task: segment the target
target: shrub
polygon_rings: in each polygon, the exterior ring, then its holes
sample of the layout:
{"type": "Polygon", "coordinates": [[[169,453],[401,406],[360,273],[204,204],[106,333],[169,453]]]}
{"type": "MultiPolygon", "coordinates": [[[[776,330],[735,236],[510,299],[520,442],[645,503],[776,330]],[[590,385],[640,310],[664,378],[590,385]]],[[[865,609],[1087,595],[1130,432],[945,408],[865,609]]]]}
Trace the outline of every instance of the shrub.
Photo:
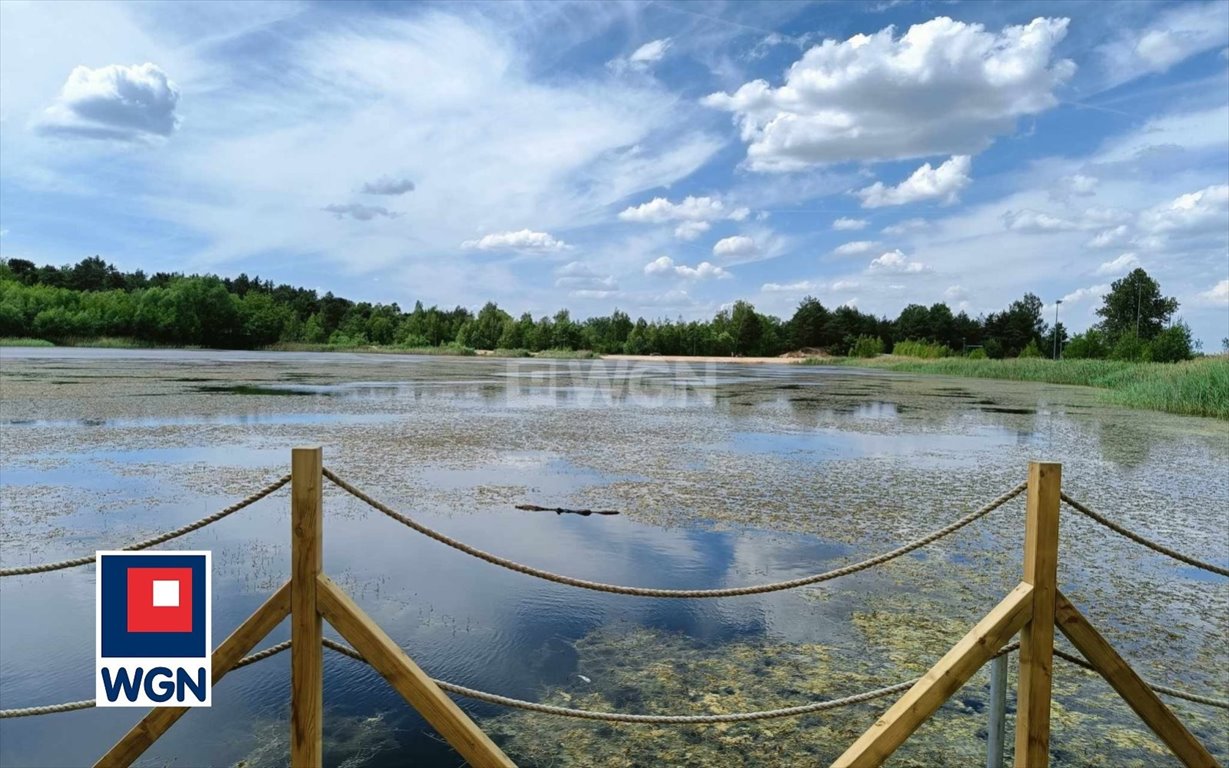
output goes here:
{"type": "Polygon", "coordinates": [[[1189,326],[1182,322],[1178,322],[1163,330],[1156,336],[1148,342],[1148,358],[1155,362],[1177,362],[1192,359],[1193,355],[1191,334],[1189,326]]]}
{"type": "Polygon", "coordinates": [[[971,350],[967,355],[967,359],[988,359],[988,355],[984,349],[979,347],[971,350]]]}
{"type": "Polygon", "coordinates": [[[1127,361],[1148,361],[1150,352],[1148,345],[1131,332],[1120,336],[1110,350],[1109,357],[1114,360],[1127,361]]]}
{"type": "Polygon", "coordinates": [[[1044,356],[1035,340],[1030,340],[1026,346],[1019,353],[1018,357],[1023,358],[1040,358],[1044,356]]]}
{"type": "Polygon", "coordinates": [[[932,359],[953,356],[952,352],[947,346],[923,341],[898,341],[893,348],[893,355],[932,359]]]}
{"type": "Polygon", "coordinates": [[[1075,335],[1063,348],[1062,357],[1069,359],[1102,359],[1107,357],[1109,351],[1104,334],[1096,329],[1089,329],[1083,333],[1075,335]]]}
{"type": "Polygon", "coordinates": [[[849,352],[849,356],[863,358],[872,358],[882,353],[884,349],[884,341],[880,338],[867,335],[863,335],[858,337],[852,344],[849,352]]]}

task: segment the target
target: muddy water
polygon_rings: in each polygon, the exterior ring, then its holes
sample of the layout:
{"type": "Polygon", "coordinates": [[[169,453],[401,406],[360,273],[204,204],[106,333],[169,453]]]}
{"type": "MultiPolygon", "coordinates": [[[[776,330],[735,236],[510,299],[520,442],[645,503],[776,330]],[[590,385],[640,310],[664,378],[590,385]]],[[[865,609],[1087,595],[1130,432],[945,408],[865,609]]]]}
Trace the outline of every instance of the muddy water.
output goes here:
{"type": "MultiPolygon", "coordinates": [[[[285,472],[292,444],[321,443],[328,466],[383,500],[460,539],[521,561],[589,579],[669,588],[739,585],[804,575],[889,549],[955,518],[1022,480],[1031,457],[1062,461],[1065,489],[1133,528],[1207,560],[1229,563],[1229,426],[1221,422],[1104,407],[1088,389],[802,367],[414,358],[367,355],[4,349],[0,353],[0,563],[37,563],[112,547],[199,518],[285,472]],[[619,516],[581,517],[515,510],[519,504],[622,510],[619,516]]],[[[426,540],[330,488],[326,493],[326,569],[431,675],[532,700],[635,712],[716,712],[777,707],[852,693],[918,675],[1014,584],[1020,571],[1022,503],[1017,501],[952,537],[889,565],[809,590],[716,601],[647,600],[571,590],[496,569],[426,540]]],[[[1061,575],[1065,590],[1149,679],[1229,699],[1229,582],[1161,558],[1070,514],[1063,521],[1061,575]]],[[[885,705],[863,705],[801,719],[711,729],[592,725],[463,703],[522,765],[826,765],[885,705]]],[[[87,568],[0,581],[0,709],[91,697],[93,660],[93,571],[87,568]]],[[[145,765],[285,765],[288,657],[284,655],[233,673],[216,689],[214,709],[190,713],[146,755],[145,765]]],[[[371,671],[332,654],[326,657],[326,741],[329,764],[455,766],[459,762],[371,671]]],[[[180,541],[214,551],[214,638],[227,633],[288,575],[288,503],[283,493],[180,541]]],[[[1054,747],[1055,765],[1176,765],[1102,682],[1057,661],[1054,747]]],[[[88,764],[137,720],[136,711],[91,711],[0,722],[0,765],[88,764]]],[[[897,754],[895,765],[971,765],[984,758],[987,675],[979,674],[897,754]]],[[[1176,702],[1174,707],[1224,762],[1229,755],[1229,718],[1223,710],[1176,702]]],[[[281,626],[267,643],[289,637],[281,626]]]]}

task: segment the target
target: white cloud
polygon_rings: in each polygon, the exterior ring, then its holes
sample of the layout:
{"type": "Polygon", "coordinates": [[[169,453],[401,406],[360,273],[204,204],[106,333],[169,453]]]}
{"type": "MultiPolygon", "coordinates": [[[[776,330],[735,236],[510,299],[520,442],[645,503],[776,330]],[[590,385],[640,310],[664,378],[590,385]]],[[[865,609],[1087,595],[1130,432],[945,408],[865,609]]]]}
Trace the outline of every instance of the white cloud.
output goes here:
{"type": "Polygon", "coordinates": [[[394,196],[401,195],[416,189],[416,184],[407,178],[395,178],[387,176],[382,176],[374,181],[364,183],[360,191],[367,194],[394,196]]]}
{"type": "Polygon", "coordinates": [[[793,293],[800,294],[820,292],[823,288],[823,284],[811,281],[804,280],[791,283],[784,284],[772,282],[766,283],[761,286],[761,291],[769,293],[793,293]]]}
{"type": "Polygon", "coordinates": [[[871,208],[899,205],[926,200],[936,199],[948,205],[957,201],[959,192],[970,183],[971,158],[967,155],[958,155],[951,158],[936,168],[927,163],[920,167],[907,179],[895,187],[887,187],[880,181],[855,193],[862,199],[862,207],[871,208]]]}
{"type": "Polygon", "coordinates": [[[726,259],[740,259],[756,255],[759,251],[755,240],[749,236],[737,235],[719,240],[713,247],[712,251],[714,255],[726,259]]]}
{"type": "Polygon", "coordinates": [[[523,230],[488,234],[477,240],[469,240],[462,243],[462,248],[484,250],[558,251],[568,247],[567,244],[557,239],[548,233],[521,229],[523,230]]]}
{"type": "Polygon", "coordinates": [[[882,233],[890,235],[897,236],[926,228],[929,224],[925,219],[919,218],[913,218],[901,221],[883,228],[882,233]]]}
{"type": "Polygon", "coordinates": [[[842,217],[835,220],[832,225],[833,229],[839,231],[863,230],[867,226],[868,221],[864,219],[858,219],[842,217]]]}
{"type": "Polygon", "coordinates": [[[1071,231],[1081,228],[1078,223],[1069,219],[1030,209],[1003,212],[1002,218],[1005,228],[1012,231],[1037,233],[1071,231]]]}
{"type": "Polygon", "coordinates": [[[1076,71],[1072,61],[1053,59],[1055,47],[1066,35],[1068,20],[1039,18],[1023,26],[1010,26],[995,34],[979,24],[965,24],[942,16],[912,27],[898,39],[892,26],[871,35],[858,34],[843,42],[829,39],[813,47],[788,69],[783,86],[775,89],[762,79],[746,83],[732,94],[715,93],[703,100],[706,105],[732,112],[748,147],[747,165],[757,171],[790,171],[816,164],[861,160],[887,160],[942,154],[973,154],[986,148],[996,136],[1012,131],[1016,118],[1046,110],[1058,102],[1053,92],[1076,71]]]}
{"type": "Polygon", "coordinates": [[[910,274],[928,271],[929,267],[920,262],[909,259],[898,249],[883,254],[871,261],[867,271],[888,274],[910,274]]]}
{"type": "Polygon", "coordinates": [[[663,59],[672,45],[671,37],[653,40],[643,44],[627,57],[620,57],[608,61],[606,67],[616,74],[637,73],[645,73],[655,64],[663,59]]]}
{"type": "Polygon", "coordinates": [[[1092,239],[1088,241],[1087,246],[1094,248],[1105,248],[1118,246],[1126,243],[1130,241],[1132,237],[1130,228],[1127,225],[1123,224],[1109,229],[1103,230],[1095,235],[1092,239]]]}
{"type": "Polygon", "coordinates": [[[853,241],[840,245],[833,250],[833,254],[839,256],[848,256],[861,255],[869,252],[878,247],[879,243],[874,241],[853,241]]]}
{"type": "Polygon", "coordinates": [[[662,256],[647,264],[644,268],[644,274],[652,276],[667,276],[671,275],[688,279],[699,280],[728,278],[732,276],[730,272],[705,260],[694,267],[675,263],[670,257],[662,256]]]}
{"type": "Polygon", "coordinates": [[[687,241],[691,241],[696,239],[702,234],[711,228],[711,224],[706,221],[685,221],[677,226],[674,231],[674,236],[679,239],[687,241]]]}
{"type": "Polygon", "coordinates": [[[1229,40],[1229,4],[1214,0],[1213,2],[1180,4],[1169,8],[1156,15],[1152,23],[1142,29],[1124,29],[1117,38],[1099,49],[1105,74],[1105,87],[1111,87],[1149,73],[1166,71],[1174,65],[1194,55],[1225,45],[1229,40]]]}
{"type": "Polygon", "coordinates": [[[633,63],[641,63],[645,64],[652,63],[659,61],[664,57],[667,51],[671,46],[672,42],[670,38],[653,40],[640,46],[637,50],[632,53],[628,60],[633,63]]]}
{"type": "Polygon", "coordinates": [[[1072,197],[1086,197],[1095,195],[1100,180],[1096,177],[1080,173],[1076,173],[1062,178],[1057,186],[1050,195],[1053,200],[1064,201],[1072,197]]]}
{"type": "Polygon", "coordinates": [[[708,222],[726,219],[742,221],[749,215],[749,210],[745,208],[728,209],[720,199],[705,196],[699,197],[689,196],[678,203],[671,203],[667,198],[659,197],[638,206],[630,207],[618,214],[619,220],[646,223],[664,223],[674,221],[704,221],[708,222]]]}
{"type": "Polygon", "coordinates": [[[1094,274],[1101,276],[1115,276],[1123,274],[1140,265],[1139,258],[1133,253],[1125,253],[1112,260],[1102,263],[1096,270],[1094,274]]]}
{"type": "Polygon", "coordinates": [[[949,301],[962,302],[968,299],[968,293],[961,285],[954,285],[948,287],[944,292],[944,297],[949,301]]]}
{"type": "MultiPolygon", "coordinates": [[[[1062,301],[1064,305],[1068,305],[1081,303],[1091,299],[1098,299],[1108,293],[1109,293],[1111,286],[1107,284],[1100,284],[1085,288],[1081,288],[1069,293],[1062,297],[1062,301]]],[[[1050,311],[1054,309],[1053,305],[1047,305],[1050,311]]]]}
{"type": "Polygon", "coordinates": [[[34,126],[41,133],[58,136],[131,141],[169,136],[180,123],[175,111],[180,97],[177,87],[159,67],[151,63],[131,66],[111,65],[94,69],[84,66],[75,66],[66,81],[56,102],[45,110],[34,126]]]}
{"type": "Polygon", "coordinates": [[[369,206],[361,204],[330,204],[321,210],[334,214],[336,218],[340,219],[348,217],[360,221],[369,221],[378,217],[391,218],[396,218],[399,214],[381,206],[369,206]]]}
{"type": "Polygon", "coordinates": [[[860,287],[860,283],[858,281],[845,279],[846,280],[837,280],[832,285],[832,290],[837,292],[856,289],[860,287]]]}
{"type": "Polygon", "coordinates": [[[1216,305],[1223,305],[1229,302],[1229,279],[1219,281],[1213,288],[1198,294],[1198,300],[1216,305]]]}
{"type": "Polygon", "coordinates": [[[1140,217],[1139,224],[1141,230],[1151,235],[1190,235],[1212,230],[1223,232],[1229,231],[1229,185],[1216,185],[1180,196],[1171,202],[1143,212],[1140,217]]]}

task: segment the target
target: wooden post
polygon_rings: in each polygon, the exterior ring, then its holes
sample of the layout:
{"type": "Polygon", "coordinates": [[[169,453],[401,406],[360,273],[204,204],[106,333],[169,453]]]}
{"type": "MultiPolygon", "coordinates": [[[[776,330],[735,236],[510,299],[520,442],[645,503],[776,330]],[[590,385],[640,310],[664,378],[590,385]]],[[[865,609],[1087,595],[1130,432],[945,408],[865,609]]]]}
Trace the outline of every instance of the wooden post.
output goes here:
{"type": "MultiPolygon", "coordinates": [[[[288,616],[290,608],[290,584],[288,581],[251,615],[212,653],[212,681],[215,685],[262,639],[288,616]]],[[[95,768],[126,768],[134,762],[162,735],[189,710],[185,707],[163,707],[153,709],[101,758],[95,764],[95,768]]]]}
{"type": "Polygon", "coordinates": [[[1055,607],[1057,588],[1057,560],[1061,479],[1061,465],[1057,463],[1030,461],[1028,483],[1023,582],[1033,586],[1033,604],[1030,619],[1022,628],[1015,747],[1015,764],[1024,768],[1048,768],[1055,607]]]}
{"type": "Polygon", "coordinates": [[[1101,675],[1182,762],[1188,768],[1215,768],[1218,764],[1211,754],[1160,699],[1156,694],[1074,606],[1059,592],[1056,597],[1056,618],[1058,627],[1101,675]]]}
{"type": "Polygon", "coordinates": [[[322,574],[319,579],[320,611],[329,622],[362,656],[463,757],[466,764],[475,768],[516,768],[515,764],[373,620],[358,607],[348,595],[322,574]]]}
{"type": "Polygon", "coordinates": [[[1021,582],[915,684],[832,764],[830,768],[870,768],[881,765],[915,730],[1018,632],[1029,617],[1033,606],[1033,586],[1021,582]]]}
{"type": "Polygon", "coordinates": [[[317,606],[317,579],[322,569],[322,447],[297,447],[292,449],[291,476],[291,516],[292,530],[291,599],[292,659],[290,744],[292,768],[319,768],[322,764],[322,700],[323,672],[322,619],[317,606]]]}

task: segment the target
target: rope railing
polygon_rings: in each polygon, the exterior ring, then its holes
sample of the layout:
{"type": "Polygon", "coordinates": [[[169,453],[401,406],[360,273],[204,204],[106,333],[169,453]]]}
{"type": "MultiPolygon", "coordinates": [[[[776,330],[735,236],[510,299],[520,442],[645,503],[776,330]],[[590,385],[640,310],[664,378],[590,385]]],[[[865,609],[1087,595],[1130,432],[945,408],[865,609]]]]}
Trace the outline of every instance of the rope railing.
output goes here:
{"type": "MultiPolygon", "coordinates": [[[[650,724],[712,724],[745,722],[805,715],[862,703],[906,691],[917,682],[917,678],[839,698],[789,707],[749,712],[702,715],[655,715],[607,712],[570,708],[532,702],[463,686],[439,679],[432,679],[440,688],[452,694],[492,704],[544,714],[598,721],[650,724]]],[[[80,710],[96,707],[92,699],[41,706],[0,710],[0,719],[34,716],[80,710]]],[[[1192,693],[1154,683],[1145,683],[1154,691],[1164,695],[1218,708],[1229,710],[1229,701],[1192,693]]],[[[232,669],[237,669],[276,655],[290,648],[291,641],[285,641],[240,659],[232,669]]],[[[329,638],[323,638],[323,646],[366,665],[370,663],[353,648],[329,638]]],[[[1054,656],[1089,671],[1096,671],[1092,665],[1077,656],[1055,649],[1054,656]]],[[[997,658],[1017,651],[1021,644],[1017,641],[1005,646],[991,658],[997,658]]]]}
{"type": "MultiPolygon", "coordinates": [[[[136,551],[146,549],[182,536],[228,517],[228,516],[253,504],[281,488],[290,482],[291,476],[288,474],[239,501],[199,520],[162,534],[121,548],[122,551],[136,551]]],[[[96,561],[95,554],[61,561],[27,566],[0,568],[0,577],[41,573],[88,565],[96,561]]]]}
{"type": "Polygon", "coordinates": [[[719,598],[762,594],[816,584],[859,572],[891,561],[951,534],[997,509],[1023,492],[1028,483],[1018,485],[976,510],[931,533],[885,553],[835,569],[794,579],[749,586],[708,589],[671,589],[622,586],[567,576],[531,566],[490,553],[462,542],[398,512],[342,479],[328,468],[323,468],[323,475],[339,488],[406,527],[459,551],[484,561],[512,571],[568,586],[608,593],[657,598],[719,598]]]}
{"type": "Polygon", "coordinates": [[[1061,500],[1073,509],[1105,527],[1141,545],[1161,554],[1199,569],[1229,577],[1229,569],[1206,562],[1184,554],[1132,531],[1115,522],[1062,492],[1060,496],[1061,500]]]}
{"type": "MultiPolygon", "coordinates": [[[[66,712],[92,708],[96,707],[95,700],[82,700],[49,705],[12,709],[0,710],[0,719],[14,718],[66,712]]],[[[238,669],[276,655],[292,647],[290,641],[284,641],[270,647],[242,658],[231,669],[238,669]]]]}

